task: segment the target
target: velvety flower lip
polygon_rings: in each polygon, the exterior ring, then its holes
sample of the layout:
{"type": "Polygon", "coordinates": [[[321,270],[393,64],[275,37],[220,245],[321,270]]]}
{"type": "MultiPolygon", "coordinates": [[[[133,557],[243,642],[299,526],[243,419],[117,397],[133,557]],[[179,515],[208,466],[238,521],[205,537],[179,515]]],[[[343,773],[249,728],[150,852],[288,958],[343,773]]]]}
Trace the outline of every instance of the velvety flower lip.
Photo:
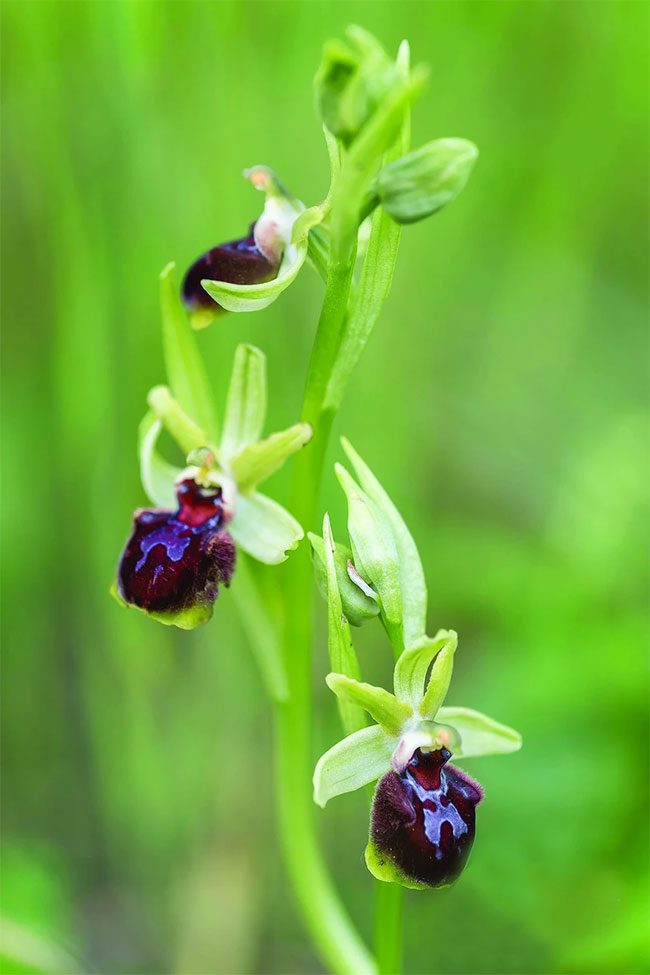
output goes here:
{"type": "Polygon", "coordinates": [[[234,570],[236,554],[234,542],[224,527],[224,508],[220,488],[205,489],[188,477],[177,485],[178,510],[143,509],[136,513],[132,533],[122,554],[117,573],[118,592],[123,600],[165,621],[183,625],[196,625],[197,621],[209,618],[220,584],[229,585],[234,570]]]}
{"type": "Polygon", "coordinates": [[[190,313],[202,310],[225,311],[203,288],[201,281],[205,279],[217,280],[240,285],[250,285],[270,281],[278,275],[279,260],[274,262],[260,251],[254,237],[255,223],[252,223],[246,237],[215,246],[199,257],[190,267],[184,277],[181,289],[182,302],[190,313]]]}
{"type": "Polygon", "coordinates": [[[475,808],[482,798],[482,791],[479,785],[454,766],[447,766],[451,753],[445,748],[427,753],[417,749],[402,774],[392,771],[382,777],[377,786],[373,803],[370,836],[374,856],[381,861],[389,860],[397,872],[414,885],[441,887],[452,883],[461,873],[469,856],[475,833],[475,808]]]}

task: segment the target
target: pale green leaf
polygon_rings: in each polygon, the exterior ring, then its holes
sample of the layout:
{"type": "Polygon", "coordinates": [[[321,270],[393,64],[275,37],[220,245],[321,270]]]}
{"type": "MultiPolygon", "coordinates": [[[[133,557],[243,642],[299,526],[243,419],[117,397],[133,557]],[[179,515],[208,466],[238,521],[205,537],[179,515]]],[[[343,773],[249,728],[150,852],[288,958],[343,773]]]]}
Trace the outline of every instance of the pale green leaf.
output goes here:
{"type": "Polygon", "coordinates": [[[174,509],[177,505],[175,483],[182,471],[161,458],[156,448],[158,438],[162,430],[162,423],[151,411],[145,415],[139,426],[139,451],[140,473],[142,485],[151,502],[158,507],[170,509],[174,509]]]}
{"type": "Polygon", "coordinates": [[[411,646],[424,635],[426,627],[427,591],[423,568],[417,547],[399,512],[374,474],[346,439],[342,438],[342,444],[347,456],[352,464],[361,486],[368,496],[382,512],[390,524],[393,535],[399,563],[400,583],[403,611],[404,645],[411,646]]]}
{"type": "Polygon", "coordinates": [[[358,681],[339,673],[332,673],[327,676],[326,681],[331,690],[341,699],[356,704],[368,712],[387,734],[396,736],[400,734],[405,723],[413,714],[412,707],[400,701],[392,694],[382,688],[358,681]]]}
{"type": "Polygon", "coordinates": [[[259,439],[265,422],[267,405],[266,357],[260,349],[248,344],[239,344],[236,350],[227,398],[223,432],[220,447],[222,461],[226,463],[245,448],[259,439]]]}
{"type": "Polygon", "coordinates": [[[356,790],[374,781],[389,770],[391,755],[395,746],[395,739],[385,734],[379,725],[372,725],[355,732],[335,745],[321,757],[316,766],[313,779],[314,791],[314,801],[322,808],[333,797],[356,790]]]}
{"type": "Polygon", "coordinates": [[[450,725],[459,733],[461,740],[461,749],[455,753],[455,759],[513,752],[520,749],[522,742],[521,735],[515,730],[497,722],[480,712],[468,708],[444,706],[438,711],[437,720],[450,725]]]}
{"type": "Polygon", "coordinates": [[[182,408],[189,415],[203,428],[211,439],[217,439],[217,430],[213,398],[204,365],[191,327],[180,301],[174,274],[175,265],[170,262],[160,274],[160,291],[164,355],[167,375],[171,392],[182,408]]]}
{"type": "Polygon", "coordinates": [[[425,637],[420,639],[416,644],[403,652],[397,660],[394,671],[394,688],[395,694],[399,700],[407,702],[415,709],[419,708],[425,693],[425,682],[430,667],[437,654],[447,645],[456,646],[457,640],[457,634],[453,631],[440,630],[434,638],[425,637]]]}
{"type": "Polygon", "coordinates": [[[285,561],[288,552],[296,548],[304,533],[302,527],[281,505],[262,494],[253,493],[249,495],[240,494],[237,498],[235,516],[228,526],[228,530],[237,544],[257,560],[269,564],[277,564],[285,561]]]}
{"type": "Polygon", "coordinates": [[[301,268],[307,255],[308,246],[306,238],[296,244],[290,244],[285,248],[277,277],[270,281],[251,285],[237,284],[220,281],[202,280],[201,284],[206,292],[225,309],[235,312],[250,312],[264,309],[279,297],[282,292],[293,282],[301,268]]]}
{"type": "Polygon", "coordinates": [[[230,464],[231,471],[240,491],[247,492],[253,489],[282,467],[286,460],[309,442],[313,434],[311,425],[307,423],[298,423],[288,429],[271,435],[263,440],[251,444],[238,453],[232,460],[230,464]]]}

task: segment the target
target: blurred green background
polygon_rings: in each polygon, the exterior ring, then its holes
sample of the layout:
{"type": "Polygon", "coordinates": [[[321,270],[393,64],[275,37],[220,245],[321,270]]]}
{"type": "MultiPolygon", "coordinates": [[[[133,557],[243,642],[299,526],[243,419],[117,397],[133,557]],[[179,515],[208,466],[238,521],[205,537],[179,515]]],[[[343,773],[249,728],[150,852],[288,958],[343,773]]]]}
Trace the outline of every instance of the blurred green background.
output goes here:
{"type": "MultiPolygon", "coordinates": [[[[418,540],[430,587],[429,624],[457,628],[462,641],[451,702],[477,707],[522,730],[526,747],[514,757],[467,762],[487,791],[470,866],[456,888],[430,895],[406,892],[407,970],[417,973],[637,973],[647,971],[646,375],[648,6],[629,3],[23,2],[4,0],[3,19],[4,677],[2,910],[6,919],[3,973],[306,973],[322,971],[297,918],[279,859],[274,825],[270,714],[229,594],[222,594],[211,625],[190,634],[171,631],[120,609],[107,592],[134,507],[144,503],[136,462],[136,429],[149,387],[163,379],[157,300],[157,273],[172,258],[183,268],[209,245],[243,234],[260,201],[239,173],[247,165],[266,162],[309,204],[326,192],[327,162],[310,86],[323,42],[353,20],[376,33],[390,49],[410,37],[414,60],[431,63],[431,82],[414,111],[413,144],[452,134],[477,142],[482,158],[464,194],[443,214],[405,230],[393,291],[337,421],[390,490],[418,540]]],[[[235,344],[251,340],[269,353],[270,430],[295,421],[322,288],[307,270],[281,300],[259,315],[229,316],[199,338],[221,399],[235,344]]],[[[317,812],[330,862],[356,920],[369,937],[374,889],[362,861],[367,827],[366,798],[358,793],[317,812]]],[[[315,757],[338,737],[336,709],[322,679],[327,669],[321,606],[315,662],[315,757]]],[[[391,654],[378,626],[359,634],[359,650],[368,679],[388,679],[391,654]]],[[[330,474],[322,501],[343,535],[343,501],[330,474]]],[[[275,497],[286,498],[285,472],[272,482],[275,497]]]]}

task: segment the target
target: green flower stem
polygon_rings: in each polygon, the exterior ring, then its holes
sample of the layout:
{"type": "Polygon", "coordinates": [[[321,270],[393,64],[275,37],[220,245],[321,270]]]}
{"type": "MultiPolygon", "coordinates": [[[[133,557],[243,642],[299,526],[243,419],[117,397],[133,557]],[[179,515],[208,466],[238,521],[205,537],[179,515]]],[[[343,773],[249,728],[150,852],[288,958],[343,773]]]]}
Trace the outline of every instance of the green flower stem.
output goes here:
{"type": "Polygon", "coordinates": [[[376,881],[375,922],[375,948],[377,963],[378,975],[400,975],[401,970],[402,942],[402,918],[403,890],[401,885],[376,881]]]}
{"type": "MultiPolygon", "coordinates": [[[[286,627],[284,635],[285,655],[290,696],[287,702],[276,704],[275,736],[278,815],[286,865],[305,921],[319,951],[331,970],[341,975],[374,975],[377,966],[356,930],[337,894],[321,854],[316,835],[312,797],[311,706],[312,584],[307,546],[303,545],[292,557],[286,568],[286,627]]],[[[292,510],[305,528],[314,528],[324,456],[334,414],[333,410],[323,412],[322,407],[330,375],[337,353],[347,306],[353,263],[352,256],[348,263],[330,268],[325,296],[311,360],[305,392],[302,418],[311,423],[314,430],[314,442],[295,459],[292,486],[292,510]]]]}

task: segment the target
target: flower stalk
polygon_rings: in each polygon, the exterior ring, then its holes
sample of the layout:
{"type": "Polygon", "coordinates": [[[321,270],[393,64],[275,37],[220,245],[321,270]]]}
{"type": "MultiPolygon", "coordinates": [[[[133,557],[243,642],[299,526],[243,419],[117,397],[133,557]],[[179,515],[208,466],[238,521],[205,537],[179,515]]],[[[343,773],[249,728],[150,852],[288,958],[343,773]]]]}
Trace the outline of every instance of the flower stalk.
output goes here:
{"type": "Polygon", "coordinates": [[[394,61],[366,31],[350,27],[346,41],[328,43],[315,81],[332,174],[326,199],[307,209],[266,166],[255,166],[244,174],[266,196],[263,211],[244,237],[210,248],[186,272],[178,301],[170,264],[160,276],[163,336],[168,386],[153,387],[140,429],[139,448],[142,486],[156,508],[139,511],[120,566],[117,596],[162,621],[187,628],[209,620],[220,583],[232,588],[274,710],[276,795],[280,835],[289,877],[314,944],[328,968],[339,975],[395,975],[401,970],[401,873],[370,842],[365,859],[377,879],[375,956],[368,949],[339,898],[318,844],[312,795],[311,713],[312,583],[307,546],[298,544],[308,529],[327,599],[331,670],[327,683],[336,694],[345,738],[321,757],[314,780],[317,803],[383,776],[384,790],[397,787],[389,775],[402,775],[407,788],[416,765],[432,770],[429,793],[463,780],[456,771],[439,772],[459,739],[455,727],[467,728],[470,754],[493,735],[500,750],[512,750],[509,730],[468,709],[440,708],[450,680],[456,634],[442,630],[433,640],[426,637],[426,589],[421,562],[410,534],[379,482],[347,442],[343,443],[357,480],[339,465],[336,472],[349,501],[350,550],[336,549],[326,516],[322,540],[315,536],[320,485],[331,427],[348,383],[389,294],[402,226],[436,212],[462,189],[476,157],[475,147],[463,140],[440,140],[410,154],[410,106],[426,80],[425,68],[410,69],[408,44],[403,42],[394,61]],[[222,322],[229,312],[262,311],[291,284],[307,261],[324,281],[325,291],[306,378],[299,423],[263,438],[267,396],[265,356],[245,343],[238,347],[220,430],[208,379],[191,330],[222,322]],[[396,660],[395,695],[362,682],[349,631],[348,615],[356,626],[377,617],[388,634],[396,660]],[[282,627],[265,605],[249,558],[274,566],[291,552],[282,587],[282,627]],[[290,513],[257,488],[292,456],[290,513]],[[187,459],[185,468],[175,467],[158,453],[158,437],[165,428],[187,459]]]}

